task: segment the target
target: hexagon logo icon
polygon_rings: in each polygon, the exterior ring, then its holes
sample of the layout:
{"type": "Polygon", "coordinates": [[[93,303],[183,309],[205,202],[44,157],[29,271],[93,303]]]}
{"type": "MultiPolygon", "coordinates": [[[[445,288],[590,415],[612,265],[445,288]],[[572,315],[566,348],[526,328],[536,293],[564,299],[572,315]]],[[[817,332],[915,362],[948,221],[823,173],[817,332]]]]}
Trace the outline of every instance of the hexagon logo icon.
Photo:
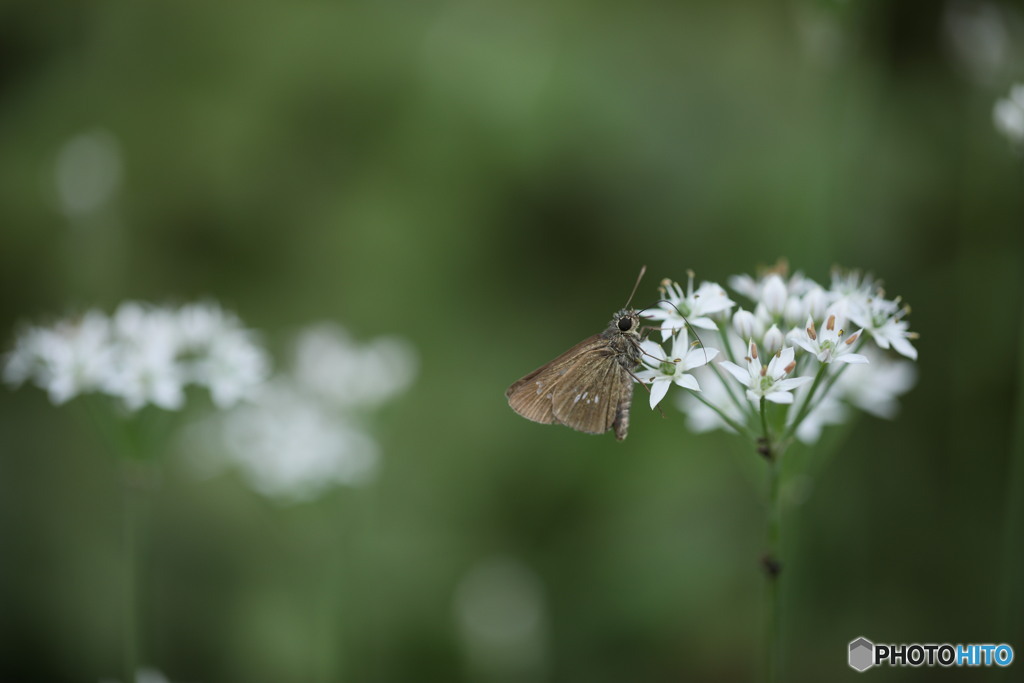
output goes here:
{"type": "Polygon", "coordinates": [[[873,656],[874,644],[862,636],[849,643],[849,666],[861,673],[874,665],[873,656]]]}

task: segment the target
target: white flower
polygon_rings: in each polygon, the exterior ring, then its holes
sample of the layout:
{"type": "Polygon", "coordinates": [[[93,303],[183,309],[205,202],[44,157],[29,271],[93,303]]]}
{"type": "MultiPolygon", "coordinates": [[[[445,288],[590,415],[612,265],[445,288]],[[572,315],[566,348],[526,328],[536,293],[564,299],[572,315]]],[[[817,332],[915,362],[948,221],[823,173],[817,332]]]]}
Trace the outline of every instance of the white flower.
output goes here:
{"type": "Polygon", "coordinates": [[[903,319],[910,311],[909,307],[900,305],[900,299],[888,300],[879,295],[866,299],[862,305],[851,309],[849,318],[868,332],[880,347],[884,349],[892,348],[902,355],[913,360],[917,360],[917,351],[909,341],[917,338],[917,334],[909,331],[909,323],[903,319]]]}
{"type": "Polygon", "coordinates": [[[107,318],[99,312],[89,311],[79,319],[58,322],[53,328],[31,327],[18,337],[15,348],[8,357],[4,369],[4,380],[15,387],[29,380],[48,392],[51,401],[55,404],[64,403],[79,394],[94,391],[102,384],[112,365],[112,355],[110,347],[110,327],[107,318]]]}
{"type": "Polygon", "coordinates": [[[721,286],[710,282],[703,282],[697,290],[693,289],[694,275],[691,270],[688,274],[688,285],[685,294],[679,284],[668,279],[663,280],[660,287],[662,299],[651,312],[644,314],[646,318],[664,321],[660,324],[663,341],[668,339],[676,330],[686,327],[687,322],[693,327],[711,330],[717,330],[717,324],[711,316],[727,312],[734,304],[721,286]]]}
{"type": "Polygon", "coordinates": [[[761,365],[756,344],[752,340],[748,346],[747,366],[746,370],[729,361],[721,361],[720,366],[726,370],[738,381],[747,387],[746,396],[753,401],[763,398],[774,403],[787,404],[793,402],[792,390],[810,381],[810,377],[785,378],[795,367],[793,347],[785,347],[775,354],[766,367],[761,365]]]}
{"type": "Polygon", "coordinates": [[[993,110],[993,121],[997,130],[1009,139],[1012,144],[1024,147],[1024,84],[1018,84],[1013,86],[1008,97],[998,100],[995,104],[993,110]]]}
{"type": "Polygon", "coordinates": [[[148,404],[167,410],[177,410],[185,404],[185,387],[193,383],[208,388],[215,403],[223,408],[253,393],[267,375],[268,358],[235,316],[224,312],[215,304],[191,304],[180,308],[158,307],[130,301],[121,304],[111,318],[92,310],[80,319],[60,321],[50,328],[30,328],[20,336],[4,367],[4,380],[15,385],[30,380],[48,392],[52,401],[60,404],[82,393],[101,392],[121,399],[128,410],[135,411],[148,404]]]}
{"type": "Polygon", "coordinates": [[[860,330],[843,339],[844,332],[834,313],[827,318],[825,329],[819,332],[816,329],[812,318],[808,317],[805,329],[801,330],[793,330],[790,335],[790,340],[813,355],[822,363],[838,362],[843,363],[868,363],[868,359],[863,355],[852,352],[853,346],[864,330],[860,330]]]}
{"type": "Polygon", "coordinates": [[[757,279],[747,274],[730,276],[729,281],[730,288],[745,296],[752,301],[761,301],[766,298],[765,288],[769,286],[776,291],[768,293],[768,298],[773,298],[773,302],[779,305],[778,312],[782,311],[784,307],[784,302],[779,302],[780,295],[778,291],[776,279],[782,282],[785,290],[785,296],[801,296],[815,286],[814,282],[799,272],[794,273],[787,281],[782,277],[789,268],[784,262],[757,279]]]}
{"type": "Polygon", "coordinates": [[[254,394],[260,385],[269,377],[269,360],[264,351],[252,341],[250,334],[244,330],[238,329],[223,332],[208,342],[207,353],[194,363],[193,374],[196,383],[206,386],[209,390],[213,401],[218,408],[227,408],[254,394]]]}
{"type": "Polygon", "coordinates": [[[673,342],[671,355],[667,357],[663,347],[649,340],[644,340],[641,344],[644,354],[643,362],[649,367],[638,372],[636,377],[643,382],[651,384],[650,393],[650,404],[653,409],[665,396],[671,383],[693,391],[700,391],[699,384],[689,371],[704,365],[717,356],[718,349],[700,347],[694,348],[690,347],[685,327],[679,331],[673,342]]]}
{"type": "Polygon", "coordinates": [[[151,337],[143,337],[123,341],[117,351],[117,360],[103,384],[103,392],[122,398],[129,411],[135,411],[150,403],[165,410],[178,410],[184,403],[184,388],[186,380],[182,366],[176,362],[176,349],[173,338],[158,335],[151,337]]]}

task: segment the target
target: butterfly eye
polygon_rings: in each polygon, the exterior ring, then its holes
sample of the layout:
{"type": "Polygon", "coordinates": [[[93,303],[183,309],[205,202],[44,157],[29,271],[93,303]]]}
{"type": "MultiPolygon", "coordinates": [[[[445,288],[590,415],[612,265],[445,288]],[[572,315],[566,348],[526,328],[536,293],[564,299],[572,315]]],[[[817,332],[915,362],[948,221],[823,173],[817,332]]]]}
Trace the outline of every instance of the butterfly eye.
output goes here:
{"type": "Polygon", "coordinates": [[[632,328],[633,324],[631,318],[627,317],[622,317],[618,322],[618,327],[622,332],[628,331],[632,328]]]}

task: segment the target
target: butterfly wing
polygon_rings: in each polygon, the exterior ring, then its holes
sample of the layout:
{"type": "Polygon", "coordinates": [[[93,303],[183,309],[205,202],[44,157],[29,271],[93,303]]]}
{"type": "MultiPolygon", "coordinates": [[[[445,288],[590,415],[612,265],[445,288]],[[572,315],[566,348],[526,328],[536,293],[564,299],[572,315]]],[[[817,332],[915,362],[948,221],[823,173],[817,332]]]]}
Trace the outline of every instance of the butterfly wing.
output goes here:
{"type": "Polygon", "coordinates": [[[511,385],[506,392],[509,404],[520,415],[532,421],[548,424],[562,421],[556,419],[553,412],[552,403],[555,392],[570,369],[578,363],[579,358],[600,349],[605,343],[600,335],[595,335],[582,341],[550,362],[528,374],[511,385]]]}
{"type": "Polygon", "coordinates": [[[631,378],[616,358],[612,350],[604,345],[585,351],[567,371],[553,393],[552,411],[555,421],[582,432],[596,434],[604,433],[614,425],[617,439],[625,438],[628,428],[628,414],[632,392],[631,378]]]}

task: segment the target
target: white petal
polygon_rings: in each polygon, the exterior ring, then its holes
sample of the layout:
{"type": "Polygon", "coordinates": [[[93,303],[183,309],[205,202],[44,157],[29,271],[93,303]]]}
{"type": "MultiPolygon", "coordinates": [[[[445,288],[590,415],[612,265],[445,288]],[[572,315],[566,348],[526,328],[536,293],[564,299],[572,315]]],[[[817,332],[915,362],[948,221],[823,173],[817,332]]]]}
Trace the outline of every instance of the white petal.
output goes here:
{"type": "Polygon", "coordinates": [[[700,388],[696,378],[689,374],[684,373],[676,377],[674,381],[678,386],[695,391],[700,391],[700,388]]]}
{"type": "Polygon", "coordinates": [[[695,348],[688,351],[682,360],[682,368],[684,371],[694,369],[705,365],[717,357],[719,350],[715,348],[695,348]]]}
{"type": "Polygon", "coordinates": [[[817,355],[819,351],[816,343],[811,341],[802,331],[793,331],[797,334],[791,334],[790,340],[798,346],[812,354],[817,355]]]}
{"type": "Polygon", "coordinates": [[[641,350],[648,355],[647,360],[654,361],[660,362],[666,360],[666,352],[662,346],[650,340],[645,340],[641,342],[641,350]]]}
{"type": "Polygon", "coordinates": [[[793,404],[794,398],[792,394],[786,391],[773,391],[765,395],[765,399],[771,402],[779,404],[793,404]]]}
{"type": "Polygon", "coordinates": [[[896,337],[892,339],[892,345],[895,350],[902,355],[913,360],[916,360],[918,356],[917,350],[904,338],[900,337],[896,337]]]}
{"type": "Polygon", "coordinates": [[[729,361],[722,361],[719,366],[727,371],[740,382],[745,385],[749,383],[751,378],[750,373],[746,370],[729,361]]]}
{"type": "Polygon", "coordinates": [[[772,390],[781,391],[790,391],[813,381],[813,378],[809,377],[798,377],[785,379],[775,382],[772,390]]]}
{"type": "Polygon", "coordinates": [[[856,364],[866,364],[869,362],[867,357],[859,354],[849,353],[833,358],[837,362],[856,364]]]}
{"type": "Polygon", "coordinates": [[[657,378],[651,386],[650,395],[650,403],[652,410],[664,397],[668,390],[670,383],[666,378],[657,378]]]}
{"type": "Polygon", "coordinates": [[[711,330],[718,330],[717,326],[711,318],[707,317],[695,317],[697,318],[688,319],[689,324],[693,327],[711,330]]]}

